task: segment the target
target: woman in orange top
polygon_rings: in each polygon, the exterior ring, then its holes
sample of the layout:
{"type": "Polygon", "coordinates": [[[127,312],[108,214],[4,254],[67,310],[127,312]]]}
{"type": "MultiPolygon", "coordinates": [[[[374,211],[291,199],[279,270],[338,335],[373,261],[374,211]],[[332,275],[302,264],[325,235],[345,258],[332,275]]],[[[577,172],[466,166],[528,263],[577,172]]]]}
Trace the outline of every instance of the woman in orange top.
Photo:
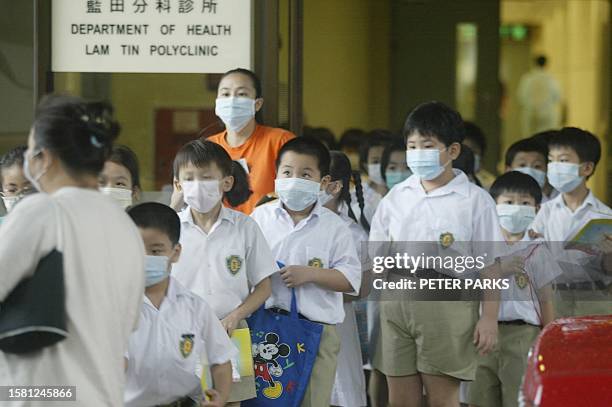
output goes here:
{"type": "Polygon", "coordinates": [[[219,84],[215,113],[225,124],[226,130],[208,138],[208,140],[218,143],[228,152],[232,159],[240,162],[249,174],[250,186],[253,193],[246,202],[234,208],[246,214],[250,214],[259,200],[267,194],[274,191],[274,181],[276,177],[275,163],[279,150],[285,142],[296,136],[285,129],[268,127],[257,123],[254,115],[262,108],[264,100],[261,93],[261,84],[258,78],[252,71],[240,68],[225,72],[219,84]]]}

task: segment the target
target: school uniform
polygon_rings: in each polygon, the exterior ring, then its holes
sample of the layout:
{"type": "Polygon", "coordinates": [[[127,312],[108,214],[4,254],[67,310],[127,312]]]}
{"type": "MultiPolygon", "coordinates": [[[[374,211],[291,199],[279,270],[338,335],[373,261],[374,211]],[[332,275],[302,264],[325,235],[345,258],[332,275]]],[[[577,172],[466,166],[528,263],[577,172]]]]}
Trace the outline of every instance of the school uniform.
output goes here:
{"type": "MultiPolygon", "coordinates": [[[[382,200],[372,222],[369,243],[375,248],[377,242],[407,242],[407,247],[422,246],[426,250],[435,250],[437,255],[444,255],[445,250],[457,251],[466,256],[484,256],[485,268],[504,252],[500,247],[504,239],[501,233],[494,201],[483,189],[472,184],[464,173],[454,169],[455,176],[449,183],[428,193],[423,188],[418,177],[412,176],[394,187],[382,200]]],[[[420,301],[410,297],[412,293],[408,290],[401,294],[409,297],[381,302],[381,350],[375,353],[379,359],[372,362],[376,368],[388,376],[405,376],[420,373],[435,375],[447,375],[462,380],[473,380],[476,366],[476,349],[473,343],[473,334],[478,317],[478,303],[474,301],[420,301]]],[[[388,278],[393,278],[393,273],[389,273],[388,278]]]]}
{"type": "MultiPolygon", "coordinates": [[[[345,222],[333,212],[316,203],[310,214],[296,225],[282,205],[281,200],[260,206],[251,215],[260,226],[276,259],[286,265],[298,265],[334,269],[345,275],[353,290],[353,295],[358,295],[361,279],[360,264],[351,233],[345,222]]],[[[344,321],[343,294],[325,289],[314,284],[304,284],[295,289],[299,314],[307,319],[324,324],[321,342],[302,406],[317,406],[329,405],[340,345],[336,325],[344,321]]],[[[286,311],[290,310],[291,298],[291,290],[286,287],[279,275],[275,273],[272,277],[272,294],[266,303],[266,308],[279,308],[286,311]]]]}
{"type": "MultiPolygon", "coordinates": [[[[181,238],[182,252],[179,261],[173,265],[172,274],[179,282],[196,294],[205,299],[214,312],[218,319],[222,319],[242,304],[255,286],[278,270],[267,242],[257,224],[245,214],[222,206],[217,220],[207,234],[195,224],[190,208],[188,207],[178,214],[181,222],[181,238]]],[[[229,401],[247,400],[256,396],[254,377],[248,376],[233,384],[229,401]]],[[[239,327],[246,327],[246,322],[242,321],[239,327]]]]}
{"type": "Polygon", "coordinates": [[[468,402],[479,407],[492,407],[501,406],[505,407],[518,406],[518,396],[521,380],[527,365],[527,354],[535,339],[540,332],[542,323],[540,318],[541,312],[537,290],[549,284],[562,273],[553,256],[543,241],[531,241],[527,235],[512,246],[516,250],[510,255],[525,258],[525,273],[508,277],[509,288],[501,291],[500,306],[498,320],[498,342],[494,350],[486,356],[478,356],[478,364],[475,381],[470,382],[468,402]]]}
{"type": "MultiPolygon", "coordinates": [[[[68,404],[76,406],[117,406],[123,404],[123,390],[125,382],[123,357],[130,334],[136,328],[144,287],[144,248],[142,238],[133,222],[114,201],[95,190],[64,186],[53,194],[39,193],[24,198],[7,217],[0,230],[0,261],[1,267],[0,304],[21,280],[30,276],[40,259],[56,248],[63,253],[63,271],[66,301],[66,318],[68,337],[54,345],[25,356],[0,352],[0,384],[18,386],[40,384],[58,386],[77,386],[76,401],[68,404]]],[[[10,405],[25,406],[31,402],[21,401],[10,405]]]]}
{"type": "Polygon", "coordinates": [[[559,292],[559,297],[555,304],[557,315],[562,316],[573,316],[603,314],[612,314],[612,294],[610,290],[612,278],[601,270],[601,256],[588,254],[578,250],[564,250],[564,242],[591,220],[603,218],[608,219],[612,218],[612,210],[596,198],[590,190],[583,203],[573,213],[566,205],[562,194],[542,205],[531,227],[536,232],[542,234],[554,253],[563,272],[554,282],[555,291],[559,292]]]}
{"type": "MultiPolygon", "coordinates": [[[[336,327],[342,345],[337,358],[337,367],[330,405],[348,407],[359,407],[367,405],[365,378],[363,371],[362,352],[354,302],[344,302],[345,320],[336,327]]],[[[360,225],[347,215],[339,214],[341,218],[349,228],[357,248],[357,252],[360,257],[362,242],[367,242],[368,236],[360,225]]]]}
{"type": "Polygon", "coordinates": [[[209,366],[223,364],[236,357],[238,352],[214,313],[205,301],[184,287],[171,276],[167,292],[158,310],[145,295],[140,314],[140,323],[138,329],[131,335],[126,356],[128,360],[127,381],[125,392],[125,405],[129,407],[161,405],[168,404],[188,397],[199,402],[201,398],[201,357],[204,351],[209,366]]]}

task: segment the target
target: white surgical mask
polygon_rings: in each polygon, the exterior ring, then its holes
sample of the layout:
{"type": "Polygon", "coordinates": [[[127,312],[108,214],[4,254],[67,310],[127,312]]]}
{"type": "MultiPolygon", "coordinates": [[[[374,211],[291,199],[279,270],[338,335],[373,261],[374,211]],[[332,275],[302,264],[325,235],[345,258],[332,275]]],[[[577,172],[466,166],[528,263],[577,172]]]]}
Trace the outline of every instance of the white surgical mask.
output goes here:
{"type": "Polygon", "coordinates": [[[584,178],[579,175],[580,165],[572,163],[550,162],[548,165],[548,172],[547,174],[550,185],[562,193],[567,193],[572,191],[578,187],[582,182],[584,178]]]}
{"type": "Polygon", "coordinates": [[[409,170],[406,170],[402,171],[387,171],[385,175],[386,177],[386,183],[388,188],[390,189],[394,186],[402,182],[409,177],[413,173],[409,170]]]}
{"type": "Polygon", "coordinates": [[[216,101],[215,114],[223,121],[227,128],[229,130],[237,132],[243,129],[254,117],[256,112],[255,107],[255,100],[247,97],[226,97],[222,98],[217,98],[216,101]]]}
{"type": "Polygon", "coordinates": [[[126,209],[133,204],[133,195],[131,190],[123,188],[113,187],[103,187],[98,189],[102,194],[110,196],[112,198],[120,204],[122,208],[126,209]]]}
{"type": "MultiPolygon", "coordinates": [[[[26,178],[37,191],[42,191],[41,184],[40,186],[39,179],[46,173],[47,169],[43,170],[40,174],[36,175],[31,174],[30,169],[29,161],[26,153],[24,153],[24,159],[23,170],[25,178],[26,178]]],[[[40,152],[32,154],[32,158],[36,157],[40,152]]]]}
{"type": "Polygon", "coordinates": [[[320,187],[320,183],[300,178],[282,178],[275,180],[275,191],[282,203],[289,209],[293,211],[301,211],[316,202],[319,196],[320,187]]]}
{"type": "Polygon", "coordinates": [[[2,197],[3,202],[7,213],[11,211],[16,203],[22,198],[19,196],[11,196],[9,197],[2,197]]]}
{"type": "Polygon", "coordinates": [[[381,167],[380,163],[376,163],[378,164],[367,164],[367,168],[369,180],[370,180],[375,183],[380,185],[384,185],[385,181],[383,180],[381,171],[381,167]]]}
{"type": "Polygon", "coordinates": [[[182,181],[181,183],[183,190],[184,200],[186,204],[200,213],[208,213],[220,202],[222,198],[222,194],[220,191],[220,181],[216,180],[204,180],[200,181],[182,181]]]}
{"type": "Polygon", "coordinates": [[[321,206],[323,206],[329,202],[334,198],[332,194],[330,194],[325,190],[320,190],[318,196],[318,201],[321,206]]]}
{"type": "Polygon", "coordinates": [[[440,155],[441,151],[436,149],[409,149],[406,153],[407,164],[413,174],[423,180],[429,181],[434,179],[441,175],[445,168],[451,161],[450,161],[443,165],[440,162],[440,155]]]}
{"type": "Polygon", "coordinates": [[[503,204],[498,204],[496,207],[501,227],[511,233],[515,234],[523,232],[527,229],[534,219],[536,214],[534,207],[525,205],[503,204]]]}
{"type": "Polygon", "coordinates": [[[541,189],[544,185],[546,180],[546,173],[543,171],[530,167],[518,167],[511,170],[516,171],[517,171],[525,174],[530,176],[535,179],[540,187],[541,189]]]}
{"type": "Polygon", "coordinates": [[[169,260],[167,256],[156,256],[146,255],[145,258],[145,286],[149,287],[158,283],[165,279],[169,275],[168,270],[168,264],[169,260]]]}

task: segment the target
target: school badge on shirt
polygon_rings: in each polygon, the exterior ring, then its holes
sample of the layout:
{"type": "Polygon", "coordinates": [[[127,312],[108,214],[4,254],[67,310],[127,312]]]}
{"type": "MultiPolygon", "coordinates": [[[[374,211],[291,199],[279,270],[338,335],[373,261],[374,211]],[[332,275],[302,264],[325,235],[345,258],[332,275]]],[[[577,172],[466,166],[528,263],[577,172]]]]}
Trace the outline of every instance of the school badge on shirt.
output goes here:
{"type": "Polygon", "coordinates": [[[316,257],[311,259],[308,262],[308,266],[313,267],[319,268],[323,268],[323,261],[319,258],[316,257]]]}
{"type": "Polygon", "coordinates": [[[184,357],[182,358],[187,358],[191,353],[193,349],[194,341],[193,342],[194,334],[184,334],[180,336],[182,338],[179,344],[179,348],[182,356],[184,357]]]}
{"type": "Polygon", "coordinates": [[[445,249],[449,247],[453,244],[455,240],[453,234],[449,232],[445,232],[440,235],[439,240],[439,241],[441,245],[445,249]]]}
{"type": "Polygon", "coordinates": [[[235,255],[231,255],[226,258],[226,266],[229,272],[234,275],[240,271],[243,261],[239,256],[235,255]]]}
{"type": "Polygon", "coordinates": [[[529,283],[529,279],[526,273],[516,273],[515,276],[515,281],[517,285],[520,289],[524,289],[528,284],[529,283]]]}

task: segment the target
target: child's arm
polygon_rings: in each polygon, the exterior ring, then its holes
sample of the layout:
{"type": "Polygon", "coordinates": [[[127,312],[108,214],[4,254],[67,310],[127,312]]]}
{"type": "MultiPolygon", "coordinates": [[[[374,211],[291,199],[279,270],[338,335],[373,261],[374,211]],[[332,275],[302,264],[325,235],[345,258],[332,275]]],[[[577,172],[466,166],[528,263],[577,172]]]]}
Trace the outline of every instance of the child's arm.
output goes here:
{"type": "Polygon", "coordinates": [[[292,288],[300,286],[307,283],[313,283],[331,291],[342,292],[355,292],[349,281],[341,272],[335,269],[327,269],[305,266],[294,265],[284,267],[279,271],[281,278],[288,288],[292,288]]]}
{"type": "Polygon", "coordinates": [[[553,292],[550,284],[548,284],[538,289],[538,303],[539,301],[541,315],[540,315],[542,327],[543,328],[555,319],[554,307],[552,301],[553,292]]]}
{"type": "MultiPolygon", "coordinates": [[[[499,290],[483,290],[483,301],[481,301],[482,310],[480,318],[476,325],[473,339],[478,351],[481,355],[485,355],[492,351],[497,342],[498,328],[499,303],[500,295],[499,290]]],[[[482,278],[491,279],[496,279],[501,275],[502,269],[500,261],[482,270],[482,278]]]]}
{"type": "Polygon", "coordinates": [[[250,293],[242,304],[223,319],[221,321],[222,324],[230,337],[240,321],[245,319],[259,308],[268,298],[271,294],[271,280],[269,276],[255,286],[254,290],[250,293]]]}
{"type": "Polygon", "coordinates": [[[206,392],[211,401],[202,401],[201,406],[220,407],[225,406],[229,395],[232,383],[232,370],[230,361],[225,363],[213,365],[211,368],[211,373],[213,381],[213,389],[206,392]]]}

